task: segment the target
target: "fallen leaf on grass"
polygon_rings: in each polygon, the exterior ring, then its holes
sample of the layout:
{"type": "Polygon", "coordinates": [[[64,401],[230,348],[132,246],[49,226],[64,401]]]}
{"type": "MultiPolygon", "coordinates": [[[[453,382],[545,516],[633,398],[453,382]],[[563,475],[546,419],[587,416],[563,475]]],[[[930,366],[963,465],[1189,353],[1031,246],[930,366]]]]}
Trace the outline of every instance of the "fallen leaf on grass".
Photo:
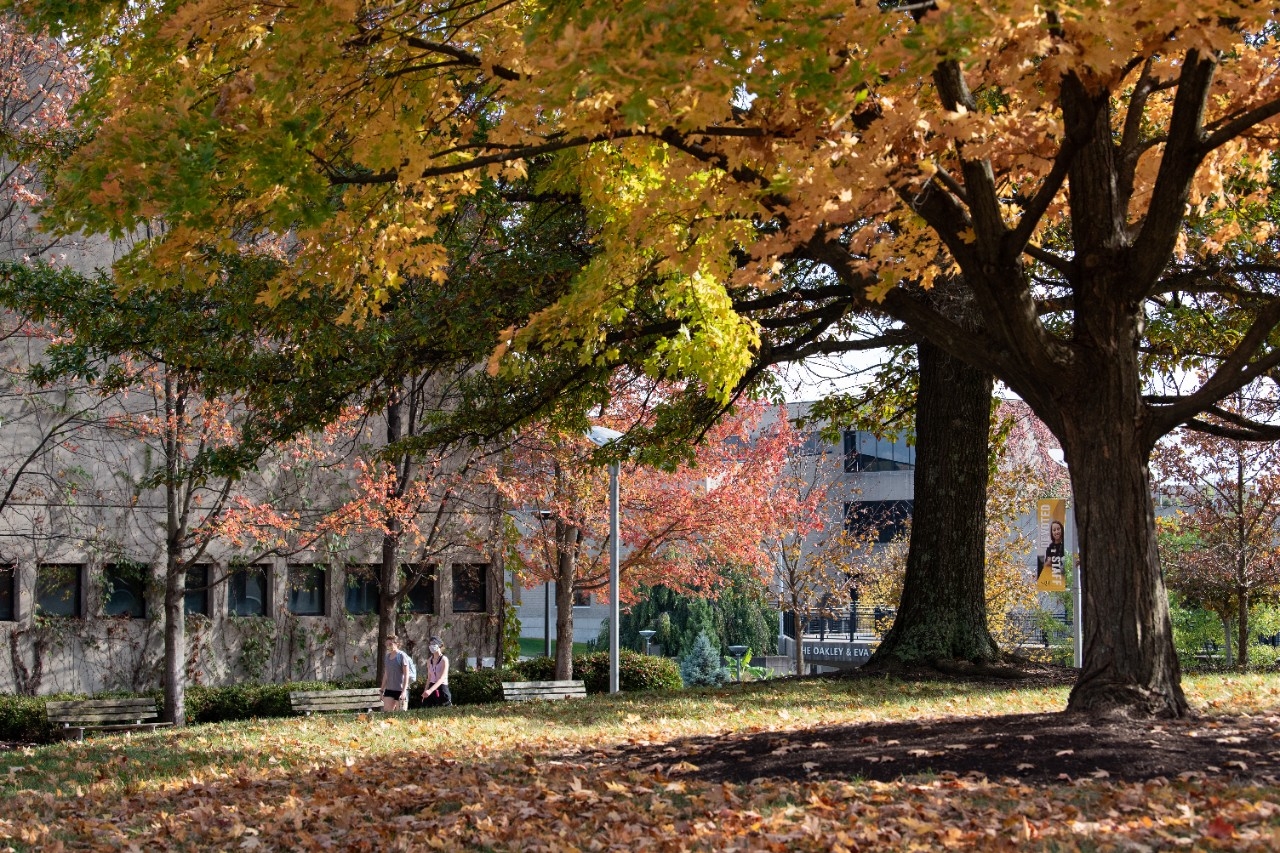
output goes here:
{"type": "Polygon", "coordinates": [[[1203,834],[1213,838],[1224,840],[1228,840],[1234,837],[1236,833],[1236,828],[1231,824],[1218,817],[1215,817],[1207,822],[1203,829],[1203,834]]]}

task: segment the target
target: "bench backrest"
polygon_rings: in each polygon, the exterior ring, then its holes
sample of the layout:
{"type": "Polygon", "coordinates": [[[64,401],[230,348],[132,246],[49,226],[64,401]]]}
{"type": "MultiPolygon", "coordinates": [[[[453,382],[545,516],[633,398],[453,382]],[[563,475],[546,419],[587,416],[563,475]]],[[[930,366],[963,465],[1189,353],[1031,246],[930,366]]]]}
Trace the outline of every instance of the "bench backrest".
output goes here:
{"type": "Polygon", "coordinates": [[[358,688],[354,689],[309,691],[290,691],[291,706],[294,711],[307,712],[362,710],[382,707],[381,690],[377,688],[358,688]]]}
{"type": "Polygon", "coordinates": [[[502,682],[503,698],[507,701],[526,701],[538,699],[552,700],[586,696],[585,682],[578,680],[561,681],[502,682]]]}
{"type": "Polygon", "coordinates": [[[50,721],[65,727],[107,725],[122,723],[144,723],[158,720],[159,716],[155,700],[150,698],[131,698],[127,699],[97,699],[53,701],[46,702],[46,712],[50,721]]]}

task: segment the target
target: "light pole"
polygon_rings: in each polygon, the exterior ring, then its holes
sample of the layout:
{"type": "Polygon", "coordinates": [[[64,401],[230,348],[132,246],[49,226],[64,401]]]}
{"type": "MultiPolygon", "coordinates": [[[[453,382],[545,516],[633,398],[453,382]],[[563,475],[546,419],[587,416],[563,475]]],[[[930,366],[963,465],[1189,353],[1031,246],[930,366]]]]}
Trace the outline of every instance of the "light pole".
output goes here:
{"type": "Polygon", "coordinates": [[[650,653],[650,640],[656,633],[656,631],[649,629],[637,631],[643,639],[645,644],[644,652],[647,657],[650,653]]]}
{"type": "Polygon", "coordinates": [[[742,661],[748,648],[744,645],[729,645],[728,652],[736,660],[737,680],[740,684],[742,680],[742,661]]]}
{"type": "MultiPolygon", "coordinates": [[[[551,658],[550,623],[549,617],[550,611],[550,597],[551,581],[547,579],[544,583],[544,656],[551,658]]],[[[544,528],[544,537],[545,535],[545,523],[552,515],[551,511],[543,509],[537,512],[540,523],[544,528]]]]}
{"type": "MultiPolygon", "coordinates": [[[[616,461],[610,463],[609,510],[610,519],[609,548],[610,553],[609,600],[609,693],[618,693],[620,688],[619,620],[620,616],[619,574],[620,551],[619,530],[619,486],[620,464],[616,461]]],[[[599,448],[612,443],[623,435],[618,431],[594,425],[585,436],[599,448]]]]}

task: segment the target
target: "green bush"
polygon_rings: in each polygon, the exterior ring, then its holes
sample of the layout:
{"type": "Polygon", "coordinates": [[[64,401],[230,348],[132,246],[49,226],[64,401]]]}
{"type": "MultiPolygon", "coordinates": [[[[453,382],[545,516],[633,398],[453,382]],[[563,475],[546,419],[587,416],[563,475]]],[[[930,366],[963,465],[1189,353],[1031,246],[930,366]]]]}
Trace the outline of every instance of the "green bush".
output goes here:
{"type": "MultiPolygon", "coordinates": [[[[555,660],[550,657],[541,656],[519,661],[508,669],[512,677],[510,680],[525,681],[544,681],[553,680],[555,676],[555,660]]],[[[575,658],[575,672],[577,667],[575,658]]]]}
{"type": "Polygon", "coordinates": [[[292,716],[289,693],[295,690],[324,690],[373,685],[370,681],[335,683],[308,681],[281,684],[242,684],[219,687],[191,686],[186,692],[186,719],[188,723],[206,723],[274,717],[292,716]]]}
{"type": "MultiPolygon", "coordinates": [[[[479,669],[477,670],[451,670],[449,674],[449,685],[454,705],[466,705],[498,702],[502,701],[501,683],[504,674],[495,669],[479,669]]],[[[426,685],[418,682],[414,686],[410,701],[410,708],[421,707],[421,692],[426,685]]]]}
{"type": "MultiPolygon", "coordinates": [[[[619,659],[619,687],[624,692],[659,690],[679,690],[682,686],[679,671],[674,661],[656,656],[649,656],[623,649],[619,659]]],[[[577,655],[573,659],[574,678],[584,681],[588,693],[608,693],[609,660],[607,650],[577,655]]],[[[554,679],[554,660],[543,656],[519,662],[507,672],[512,680],[538,681],[554,679]]]]}
{"type": "Polygon", "coordinates": [[[42,696],[38,697],[11,695],[0,695],[0,740],[22,742],[47,742],[54,739],[55,730],[46,717],[45,704],[48,699],[60,699],[83,698],[64,695],[46,697],[42,696]]]}

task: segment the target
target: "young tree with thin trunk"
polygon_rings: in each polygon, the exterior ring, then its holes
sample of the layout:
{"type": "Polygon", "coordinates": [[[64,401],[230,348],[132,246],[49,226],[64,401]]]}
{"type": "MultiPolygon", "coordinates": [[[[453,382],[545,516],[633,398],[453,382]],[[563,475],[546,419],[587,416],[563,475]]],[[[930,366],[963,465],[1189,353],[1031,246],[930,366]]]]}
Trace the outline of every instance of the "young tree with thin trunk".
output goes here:
{"type": "MultiPolygon", "coordinates": [[[[1280,596],[1280,444],[1247,441],[1184,430],[1156,449],[1155,467],[1162,492],[1174,498],[1181,507],[1170,523],[1172,535],[1162,538],[1161,554],[1170,587],[1219,616],[1223,624],[1230,661],[1234,628],[1235,663],[1242,669],[1249,665],[1250,608],[1280,596]]],[[[1276,386],[1268,379],[1233,395],[1222,408],[1232,416],[1269,421],[1277,412],[1276,386]]]]}
{"type": "MultiPolygon", "coordinates": [[[[620,487],[621,597],[628,600],[640,587],[661,584],[676,590],[714,590],[721,579],[718,565],[753,566],[767,582],[770,564],[762,545],[778,527],[784,507],[770,498],[783,455],[795,436],[784,417],[763,427],[764,404],[748,403],[736,414],[717,423],[692,453],[692,459],[670,471],[630,464],[622,466],[620,487]]],[[[494,483],[515,512],[521,514],[519,552],[525,581],[556,582],[556,678],[572,678],[573,605],[575,594],[604,595],[609,585],[607,471],[592,462],[592,447],[585,437],[540,426],[519,436],[494,474],[494,483]]],[[[622,426],[644,423],[635,399],[622,394],[609,422],[622,426]]]]}

